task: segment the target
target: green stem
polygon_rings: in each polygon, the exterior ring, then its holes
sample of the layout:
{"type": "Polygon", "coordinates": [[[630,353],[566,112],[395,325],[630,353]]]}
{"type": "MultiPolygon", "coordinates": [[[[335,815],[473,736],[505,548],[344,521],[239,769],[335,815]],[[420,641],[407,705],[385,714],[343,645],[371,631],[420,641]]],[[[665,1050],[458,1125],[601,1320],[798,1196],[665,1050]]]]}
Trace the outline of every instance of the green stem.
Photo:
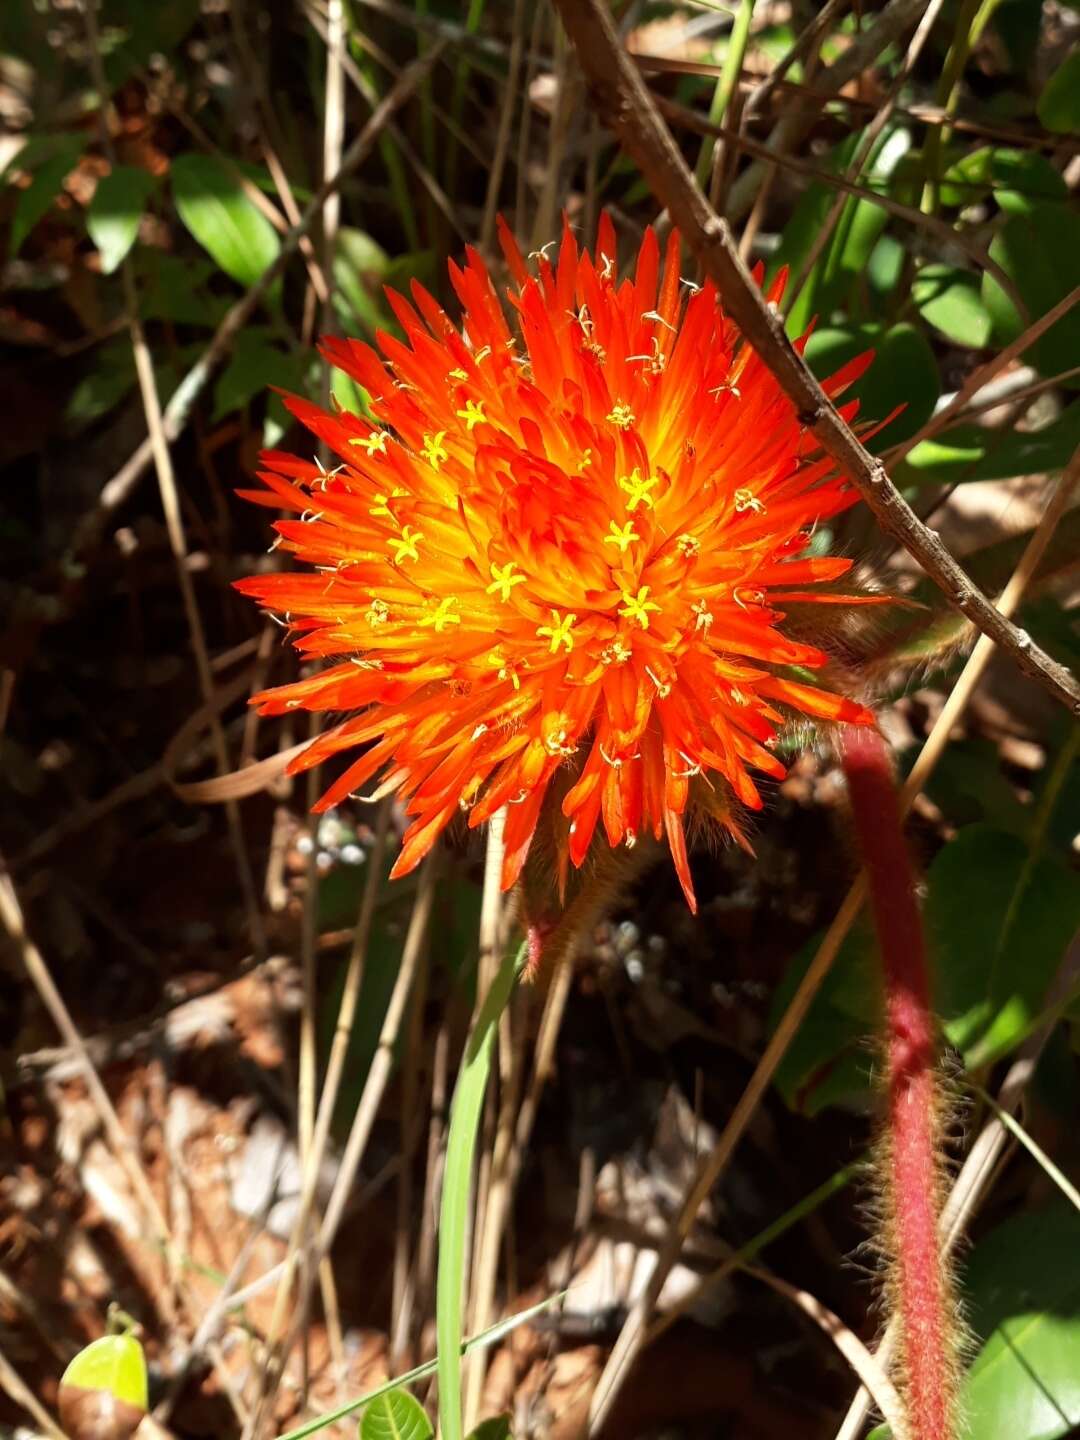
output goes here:
{"type": "MultiPolygon", "coordinates": [[[[954,35],[938,86],[937,101],[948,117],[954,115],[960,99],[960,83],[967,60],[1001,0],[963,0],[956,19],[954,35]]],[[[924,213],[935,214],[938,208],[943,154],[951,135],[951,128],[946,124],[929,128],[923,153],[924,188],[920,206],[924,213]]]]}
{"type": "Polygon", "coordinates": [[[440,1215],[436,1302],[438,1362],[439,1416],[442,1440],[462,1440],[461,1372],[462,1308],[469,1199],[478,1128],[499,1021],[527,955],[526,943],[504,957],[479,1010],[463,1056],[451,1106],[440,1215]]]}
{"type": "MultiPolygon", "coordinates": [[[[754,0],[742,0],[734,19],[722,72],[715,87],[709,111],[709,121],[715,125],[722,125],[741,73],[749,36],[754,0]]],[[[712,170],[716,137],[706,136],[703,141],[694,175],[700,188],[706,190],[712,170]]]]}

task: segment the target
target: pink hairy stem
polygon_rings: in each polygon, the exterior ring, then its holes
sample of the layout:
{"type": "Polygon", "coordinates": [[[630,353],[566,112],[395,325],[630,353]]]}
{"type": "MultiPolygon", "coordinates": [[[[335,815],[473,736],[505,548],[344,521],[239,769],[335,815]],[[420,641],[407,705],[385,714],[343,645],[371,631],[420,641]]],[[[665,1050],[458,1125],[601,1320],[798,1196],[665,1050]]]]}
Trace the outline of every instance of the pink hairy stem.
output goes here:
{"type": "Polygon", "coordinates": [[[887,1150],[884,1164],[885,1214],[892,1265],[891,1297],[902,1328],[900,1385],[907,1402],[912,1440],[953,1440],[954,1318],[949,1281],[936,1234],[940,1206],[939,1109],[935,1032],[924,936],[890,757],[881,733],[869,727],[845,727],[841,733],[840,748],[877,931],[885,994],[887,1102],[887,1150]]]}

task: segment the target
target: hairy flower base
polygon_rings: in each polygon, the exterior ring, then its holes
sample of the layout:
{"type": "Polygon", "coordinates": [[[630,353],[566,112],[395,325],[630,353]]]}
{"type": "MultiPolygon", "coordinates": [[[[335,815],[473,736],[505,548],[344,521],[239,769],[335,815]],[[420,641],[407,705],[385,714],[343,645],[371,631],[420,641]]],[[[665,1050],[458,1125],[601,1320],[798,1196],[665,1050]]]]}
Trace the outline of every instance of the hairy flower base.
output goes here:
{"type": "MultiPolygon", "coordinates": [[[[535,278],[502,226],[520,338],[512,333],[483,262],[474,251],[449,273],[465,313],[460,331],[420,285],[412,285],[413,304],[389,293],[406,341],[379,333],[377,351],[354,340],[326,339],[321,353],[367,390],[373,420],[287,397],[290,410],[341,459],[331,471],[280,452],[265,453],[255,501],[299,516],[277,522],[281,544],[315,572],[258,575],[237,587],[284,616],[304,657],[339,661],[308,678],[255,697],[264,714],[299,707],[347,716],[313,743],[293,768],[305,769],[343,751],[367,746],[319,801],[326,809],[383,773],[379,794],[399,792],[412,819],[394,874],[412,869],[459,809],[477,826],[508,805],[504,886],[520,874],[550,781],[562,767],[575,767],[560,808],[566,822],[561,858],[580,867],[599,822],[612,846],[666,833],[683,888],[694,905],[682,822],[691,796],[738,836],[732,802],[761,807],[751,770],[781,778],[786,771],[769,748],[792,711],[832,721],[871,722],[864,706],[793,679],[788,667],[820,668],[827,656],[781,631],[787,605],[868,601],[815,588],[848,572],[850,560],[806,555],[813,525],[852,504],[853,493],[808,437],[775,379],[723,314],[714,288],[679,281],[679,237],[671,235],[662,272],[658,241],[647,231],[634,279],[616,283],[614,233],[605,217],[593,260],[565,227],[557,267],[539,254],[535,278]]],[[[835,397],[866,369],[868,354],[846,365],[824,388],[835,397]]]]}

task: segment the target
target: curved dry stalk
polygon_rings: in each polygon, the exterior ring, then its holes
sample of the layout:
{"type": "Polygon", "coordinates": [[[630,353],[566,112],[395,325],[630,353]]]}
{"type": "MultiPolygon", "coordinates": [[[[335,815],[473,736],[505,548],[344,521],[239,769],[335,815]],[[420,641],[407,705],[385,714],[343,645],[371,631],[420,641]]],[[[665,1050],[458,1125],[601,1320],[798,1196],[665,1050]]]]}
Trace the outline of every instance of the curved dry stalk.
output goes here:
{"type": "Polygon", "coordinates": [[[900,1396],[877,1358],[839,1317],[809,1292],[792,1285],[766,1270],[751,1266],[741,1266],[744,1272],[768,1286],[795,1305],[824,1331],[858,1376],[892,1431],[893,1440],[910,1440],[910,1432],[900,1396]]]}

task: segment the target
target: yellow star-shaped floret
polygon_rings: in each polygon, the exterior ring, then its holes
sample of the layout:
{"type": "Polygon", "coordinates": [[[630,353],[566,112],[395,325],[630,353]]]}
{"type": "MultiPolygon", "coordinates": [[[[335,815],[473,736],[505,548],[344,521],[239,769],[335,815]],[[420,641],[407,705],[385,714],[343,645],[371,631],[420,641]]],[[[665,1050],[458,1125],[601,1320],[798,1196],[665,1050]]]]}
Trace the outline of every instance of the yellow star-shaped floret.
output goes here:
{"type": "Polygon", "coordinates": [[[577,614],[571,613],[561,616],[558,610],[551,609],[552,625],[537,628],[536,635],[540,638],[547,638],[550,642],[550,654],[557,654],[560,646],[564,645],[568,653],[573,650],[574,642],[571,631],[577,620],[577,614]]]}
{"type": "Polygon", "coordinates": [[[442,443],[446,433],[445,431],[438,431],[435,435],[425,434],[423,440],[422,452],[429,465],[438,472],[441,462],[448,458],[448,453],[442,443]]]}
{"type": "Polygon", "coordinates": [[[507,662],[504,656],[497,650],[488,653],[488,663],[498,667],[497,678],[502,681],[509,679],[515,692],[520,690],[521,682],[516,666],[507,662]]]}
{"type": "Polygon", "coordinates": [[[504,567],[492,562],[490,572],[493,578],[491,583],[486,587],[486,593],[491,594],[498,592],[501,600],[505,603],[510,597],[511,588],[516,584],[524,583],[527,577],[521,574],[514,574],[515,563],[510,560],[504,567]]]}
{"type": "Polygon", "coordinates": [[[653,507],[654,502],[650,493],[658,483],[658,477],[650,476],[643,478],[639,468],[635,467],[630,475],[619,477],[618,487],[628,495],[627,511],[632,514],[639,503],[643,503],[649,508],[653,507]]]}
{"type": "Polygon", "coordinates": [[[621,554],[625,554],[629,546],[640,537],[633,527],[633,521],[629,520],[621,527],[613,520],[609,525],[609,534],[604,538],[603,543],[618,545],[621,554]]]}
{"type": "Polygon", "coordinates": [[[459,603],[458,597],[451,595],[440,600],[437,608],[422,618],[420,622],[422,626],[433,626],[437,634],[441,633],[448,625],[461,624],[461,616],[451,613],[453,607],[459,603]]]}
{"type": "Polygon", "coordinates": [[[464,409],[455,412],[457,417],[465,421],[467,432],[471,432],[475,425],[486,422],[482,401],[467,400],[464,409]]]}
{"type": "Polygon", "coordinates": [[[364,447],[370,456],[377,453],[385,456],[387,442],[390,437],[389,432],[380,430],[374,430],[366,436],[352,439],[349,443],[364,447]]]}
{"type": "Polygon", "coordinates": [[[661,606],[647,599],[650,587],[646,585],[639,588],[636,596],[625,590],[621,591],[624,605],[618,612],[620,616],[638,622],[642,629],[649,629],[649,615],[660,611],[661,606]]]}
{"type": "Polygon", "coordinates": [[[402,531],[401,537],[390,541],[390,548],[395,550],[394,563],[401,564],[406,558],[417,562],[419,557],[417,543],[424,538],[421,532],[414,530],[412,526],[407,524],[402,531]]]}

